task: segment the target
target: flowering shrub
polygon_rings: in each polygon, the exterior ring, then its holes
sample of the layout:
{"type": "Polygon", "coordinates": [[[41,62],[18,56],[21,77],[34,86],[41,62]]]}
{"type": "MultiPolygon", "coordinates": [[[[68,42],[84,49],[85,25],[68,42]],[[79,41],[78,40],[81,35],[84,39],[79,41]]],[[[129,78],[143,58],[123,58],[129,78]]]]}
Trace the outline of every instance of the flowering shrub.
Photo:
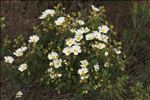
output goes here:
{"type": "Polygon", "coordinates": [[[21,47],[16,46],[14,51],[9,54],[11,55],[5,55],[4,60],[5,63],[12,68],[12,74],[14,78],[21,86],[25,84],[30,84],[36,82],[46,86],[59,92],[71,92],[75,94],[75,96],[81,95],[89,93],[96,91],[103,99],[110,98],[123,98],[122,95],[126,92],[124,91],[127,77],[124,71],[124,66],[123,55],[121,52],[121,43],[115,39],[115,32],[113,32],[113,27],[106,21],[104,13],[104,8],[102,7],[97,8],[92,5],[89,13],[85,15],[80,12],[73,12],[69,14],[65,14],[65,8],[58,6],[53,9],[49,9],[45,10],[39,18],[41,21],[41,25],[34,27],[35,35],[30,36],[28,42],[24,42],[21,47]]]}

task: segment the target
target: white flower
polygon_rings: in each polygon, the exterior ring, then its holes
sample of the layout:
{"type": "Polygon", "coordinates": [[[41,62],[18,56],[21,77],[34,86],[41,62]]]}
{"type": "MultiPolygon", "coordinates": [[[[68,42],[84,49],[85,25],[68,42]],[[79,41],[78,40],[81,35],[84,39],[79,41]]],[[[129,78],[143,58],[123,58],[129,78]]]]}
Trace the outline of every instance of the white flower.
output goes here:
{"type": "Polygon", "coordinates": [[[50,74],[50,76],[53,80],[55,78],[55,74],[50,74]]]}
{"type": "Polygon", "coordinates": [[[54,65],[52,61],[51,63],[50,61],[49,66],[53,66],[54,65]]]}
{"type": "Polygon", "coordinates": [[[88,78],[90,76],[88,74],[80,76],[80,79],[83,80],[88,78]]]}
{"type": "Polygon", "coordinates": [[[114,50],[116,53],[117,54],[121,54],[121,50],[114,48],[114,50]]]}
{"type": "Polygon", "coordinates": [[[80,61],[81,65],[79,66],[83,67],[86,67],[89,63],[87,60],[84,60],[80,61]]]}
{"type": "Polygon", "coordinates": [[[40,19],[44,19],[49,15],[54,16],[55,12],[55,10],[49,9],[45,10],[43,13],[42,11],[42,15],[38,18],[40,19]]]}
{"type": "Polygon", "coordinates": [[[18,69],[18,70],[22,72],[26,70],[28,66],[25,62],[24,64],[21,64],[18,69]]]}
{"type": "Polygon", "coordinates": [[[82,69],[78,69],[78,74],[82,76],[83,75],[87,74],[88,73],[88,69],[85,67],[80,68],[82,69]]]}
{"type": "Polygon", "coordinates": [[[52,52],[48,54],[48,59],[51,60],[58,58],[58,53],[54,52],[52,52]]]}
{"type": "Polygon", "coordinates": [[[101,31],[99,32],[106,33],[110,30],[109,29],[108,26],[104,25],[101,26],[97,28],[101,31]]]}
{"type": "Polygon", "coordinates": [[[91,30],[87,27],[84,28],[82,27],[79,29],[73,31],[77,34],[75,35],[83,35],[81,34],[86,33],[90,31],[91,30]]]}
{"type": "Polygon", "coordinates": [[[101,10],[97,8],[93,5],[91,5],[92,9],[93,10],[97,12],[98,11],[99,11],[101,10]]]}
{"type": "Polygon", "coordinates": [[[72,52],[75,54],[73,55],[78,55],[78,53],[81,53],[81,47],[77,45],[76,45],[72,47],[72,52]]]}
{"type": "Polygon", "coordinates": [[[63,25],[61,24],[65,22],[65,17],[59,17],[55,22],[56,25],[63,25]]]}
{"type": "Polygon", "coordinates": [[[63,54],[64,52],[66,56],[70,55],[72,51],[72,48],[71,47],[67,47],[63,49],[63,54]]]}
{"type": "Polygon", "coordinates": [[[16,98],[21,98],[23,95],[22,91],[18,91],[16,94],[16,98]]]}
{"type": "Polygon", "coordinates": [[[86,37],[86,40],[93,40],[94,39],[94,35],[91,33],[92,34],[88,34],[84,37],[86,37]]]}
{"type": "Polygon", "coordinates": [[[49,72],[53,72],[53,70],[54,69],[50,68],[46,70],[49,72]]]}
{"type": "Polygon", "coordinates": [[[106,50],[104,55],[107,56],[109,55],[107,54],[109,54],[106,50]]]}
{"type": "Polygon", "coordinates": [[[33,35],[29,37],[29,41],[27,42],[31,43],[31,42],[35,43],[39,41],[39,37],[37,35],[33,35]]]}
{"type": "Polygon", "coordinates": [[[98,40],[102,41],[107,43],[109,38],[109,37],[105,35],[101,35],[101,37],[98,37],[98,40]]]}
{"type": "Polygon", "coordinates": [[[75,40],[78,42],[83,39],[83,35],[75,35],[75,40]]]}
{"type": "Polygon", "coordinates": [[[94,38],[98,39],[101,38],[101,33],[99,31],[95,31],[91,34],[93,34],[94,38]]]}
{"type": "Polygon", "coordinates": [[[99,64],[98,63],[94,65],[94,69],[96,72],[99,71],[99,64]]]}
{"type": "Polygon", "coordinates": [[[7,63],[8,63],[12,64],[14,60],[15,59],[11,56],[5,56],[4,58],[4,62],[7,63]]]}
{"type": "Polygon", "coordinates": [[[15,51],[13,54],[18,57],[23,56],[24,53],[27,49],[27,47],[22,47],[16,50],[15,51]]]}
{"type": "Polygon", "coordinates": [[[71,46],[74,44],[75,44],[75,39],[73,38],[68,38],[70,39],[66,39],[66,45],[71,46]]]}
{"type": "Polygon", "coordinates": [[[89,32],[91,30],[87,27],[84,28],[85,33],[89,32]]]}
{"type": "Polygon", "coordinates": [[[60,73],[56,75],[60,78],[61,76],[62,78],[62,74],[60,73]]]}
{"type": "Polygon", "coordinates": [[[56,68],[58,68],[62,66],[61,63],[62,63],[62,59],[54,59],[53,61],[55,69],[56,68]]]}
{"type": "Polygon", "coordinates": [[[84,31],[81,27],[81,29],[74,30],[74,31],[76,34],[77,35],[81,35],[85,32],[84,31]]]}
{"type": "Polygon", "coordinates": [[[77,20],[76,23],[78,23],[80,25],[84,25],[86,23],[82,20],[77,20]]]}
{"type": "Polygon", "coordinates": [[[99,49],[102,49],[106,47],[106,45],[102,43],[97,43],[96,45],[92,45],[92,47],[95,47],[99,49]]]}

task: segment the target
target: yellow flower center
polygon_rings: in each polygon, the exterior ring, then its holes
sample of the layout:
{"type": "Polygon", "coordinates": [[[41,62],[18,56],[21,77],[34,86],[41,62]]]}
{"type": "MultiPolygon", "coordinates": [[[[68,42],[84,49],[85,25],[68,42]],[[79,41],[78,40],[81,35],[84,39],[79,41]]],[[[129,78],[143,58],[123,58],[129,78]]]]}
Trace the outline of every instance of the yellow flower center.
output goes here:
{"type": "Polygon", "coordinates": [[[105,32],[105,29],[102,29],[102,32],[105,32]]]}
{"type": "Polygon", "coordinates": [[[74,50],[75,53],[78,53],[78,50],[74,50]]]}
{"type": "Polygon", "coordinates": [[[55,59],[55,57],[56,56],[52,55],[52,59],[55,59]]]}

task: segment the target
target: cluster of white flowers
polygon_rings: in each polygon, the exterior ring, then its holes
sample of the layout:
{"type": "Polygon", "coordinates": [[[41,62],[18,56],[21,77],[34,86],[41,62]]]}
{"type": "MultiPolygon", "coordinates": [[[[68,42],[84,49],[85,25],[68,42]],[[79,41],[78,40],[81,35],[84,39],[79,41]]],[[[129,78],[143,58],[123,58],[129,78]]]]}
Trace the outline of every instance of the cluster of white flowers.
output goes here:
{"type": "Polygon", "coordinates": [[[21,98],[23,96],[23,92],[22,91],[18,91],[16,94],[16,98],[21,98]]]}
{"type": "Polygon", "coordinates": [[[22,72],[26,70],[27,70],[28,66],[25,62],[24,64],[21,64],[18,68],[18,70],[22,72]]]}
{"type": "Polygon", "coordinates": [[[32,35],[34,36],[30,36],[28,42],[31,43],[37,43],[39,41],[39,37],[36,35],[32,35]]]}
{"type": "Polygon", "coordinates": [[[59,26],[60,25],[62,25],[65,21],[65,17],[59,17],[55,22],[55,24],[59,26]]]}
{"type": "Polygon", "coordinates": [[[63,54],[64,52],[66,56],[70,55],[72,53],[75,55],[79,55],[77,54],[81,53],[81,47],[77,45],[75,45],[71,47],[67,47],[63,49],[63,54]]]}
{"type": "Polygon", "coordinates": [[[86,40],[90,40],[97,39],[101,41],[107,42],[108,40],[108,36],[100,33],[106,33],[110,30],[109,29],[106,25],[103,25],[98,28],[100,30],[96,31],[95,31],[91,33],[86,35],[86,40]]]}
{"type": "Polygon", "coordinates": [[[4,62],[7,63],[12,64],[14,62],[14,58],[11,56],[5,56],[4,58],[4,62]]]}
{"type": "Polygon", "coordinates": [[[83,28],[84,27],[81,28],[76,30],[74,29],[69,30],[74,33],[75,33],[75,34],[74,38],[72,38],[66,39],[66,45],[68,46],[63,49],[63,53],[67,56],[71,54],[72,53],[75,55],[79,55],[77,54],[81,53],[81,49],[79,41],[80,42],[83,38],[83,34],[88,32],[91,30],[87,27],[83,28]]]}
{"type": "Polygon", "coordinates": [[[61,78],[62,76],[62,74],[60,73],[56,73],[55,70],[54,72],[52,68],[50,68],[46,71],[48,72],[51,79],[57,78],[61,78]]]}
{"type": "Polygon", "coordinates": [[[59,53],[53,52],[52,52],[48,54],[48,59],[53,61],[51,63],[50,61],[50,66],[54,66],[54,68],[58,68],[62,66],[62,59],[59,59],[58,54],[59,53]]]}
{"type": "Polygon", "coordinates": [[[38,18],[40,19],[44,19],[49,15],[51,15],[53,17],[55,13],[55,10],[49,9],[45,10],[43,13],[42,11],[42,15],[38,18]]]}
{"type": "MultiPolygon", "coordinates": [[[[90,33],[85,36],[86,40],[89,40],[87,41],[91,40],[96,39],[103,42],[107,43],[109,38],[107,35],[102,34],[102,33],[106,33],[110,30],[109,29],[106,25],[103,25],[98,28],[100,30],[96,31],[95,31],[91,33],[90,33]]],[[[103,43],[99,42],[94,42],[96,43],[91,46],[94,48],[102,49],[106,47],[107,46],[103,43]]]]}
{"type": "Polygon", "coordinates": [[[27,49],[27,47],[23,47],[19,48],[16,50],[15,51],[13,54],[18,57],[23,56],[24,53],[27,49]]]}
{"type": "Polygon", "coordinates": [[[88,67],[89,62],[87,60],[83,60],[79,62],[81,62],[81,66],[80,64],[81,67],[82,68],[78,69],[78,73],[80,76],[81,81],[87,79],[89,77],[88,70],[87,65],[88,67]]]}
{"type": "Polygon", "coordinates": [[[78,53],[81,53],[81,46],[80,48],[79,44],[77,44],[74,38],[68,38],[70,39],[66,39],[66,45],[69,46],[63,49],[63,54],[64,52],[66,56],[67,54],[67,56],[71,54],[72,53],[74,53],[74,55],[78,55],[78,53]]]}

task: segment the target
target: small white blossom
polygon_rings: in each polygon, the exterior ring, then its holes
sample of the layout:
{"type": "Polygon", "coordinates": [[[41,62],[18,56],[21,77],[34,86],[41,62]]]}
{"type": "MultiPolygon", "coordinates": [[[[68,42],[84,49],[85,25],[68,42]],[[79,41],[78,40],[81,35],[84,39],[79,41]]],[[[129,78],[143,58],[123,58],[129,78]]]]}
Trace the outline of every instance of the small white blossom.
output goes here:
{"type": "Polygon", "coordinates": [[[44,19],[49,15],[51,15],[53,17],[55,13],[55,10],[49,9],[45,10],[43,13],[42,11],[42,15],[38,18],[40,19],[44,19]]]}
{"type": "Polygon", "coordinates": [[[75,40],[78,42],[82,40],[83,39],[83,35],[75,35],[75,40]]]}
{"type": "Polygon", "coordinates": [[[46,70],[49,72],[53,72],[53,70],[54,69],[50,68],[46,70]]]}
{"type": "Polygon", "coordinates": [[[16,94],[16,98],[21,98],[23,95],[22,91],[18,91],[16,94]]]}
{"type": "Polygon", "coordinates": [[[93,5],[91,5],[92,9],[92,10],[97,12],[101,10],[97,8],[93,5]]]}
{"type": "Polygon", "coordinates": [[[91,30],[87,27],[84,28],[85,33],[89,32],[91,30]]]}
{"type": "Polygon", "coordinates": [[[54,59],[53,61],[55,69],[56,68],[58,68],[62,66],[61,63],[62,63],[62,59],[54,59]]]}
{"type": "Polygon", "coordinates": [[[114,48],[114,50],[116,53],[117,54],[121,54],[121,50],[114,48]]]}
{"type": "Polygon", "coordinates": [[[84,67],[88,67],[86,66],[90,63],[86,60],[84,60],[80,61],[81,65],[79,66],[84,67]]]}
{"type": "Polygon", "coordinates": [[[83,80],[88,79],[89,75],[88,74],[80,76],[80,79],[83,80]]]}
{"type": "Polygon", "coordinates": [[[52,52],[48,54],[48,59],[51,60],[58,58],[58,53],[54,52],[52,52]]]}
{"type": "Polygon", "coordinates": [[[70,55],[72,52],[72,48],[71,47],[67,47],[63,49],[63,54],[64,52],[66,56],[70,55]]]}
{"type": "Polygon", "coordinates": [[[59,17],[55,22],[56,25],[62,25],[65,21],[65,17],[59,17]]]}
{"type": "Polygon", "coordinates": [[[73,31],[77,34],[75,35],[82,35],[84,32],[82,28],[81,29],[75,30],[73,31]]]}
{"type": "Polygon", "coordinates": [[[109,55],[107,54],[109,54],[106,50],[104,55],[107,56],[109,55]]]}
{"type": "Polygon", "coordinates": [[[33,35],[29,37],[29,41],[27,42],[32,43],[30,42],[34,43],[37,43],[39,41],[39,37],[37,35],[33,35]]]}
{"type": "Polygon", "coordinates": [[[14,60],[15,59],[11,56],[5,56],[4,58],[4,62],[7,63],[8,63],[12,64],[14,60]]]}
{"type": "Polygon", "coordinates": [[[84,25],[86,23],[82,20],[77,20],[76,22],[80,25],[84,25]]]}
{"type": "Polygon", "coordinates": [[[99,64],[98,63],[94,65],[94,69],[96,72],[99,71],[99,64]]]}
{"type": "Polygon", "coordinates": [[[78,73],[79,75],[83,75],[87,73],[88,73],[88,69],[85,67],[81,67],[83,68],[78,69],[78,73]]]}
{"type": "Polygon", "coordinates": [[[56,75],[60,78],[61,76],[62,78],[62,74],[60,73],[56,75]]]}
{"type": "Polygon", "coordinates": [[[102,49],[106,47],[106,45],[102,43],[97,43],[96,45],[93,45],[91,46],[99,49],[102,49]]]}
{"type": "Polygon", "coordinates": [[[79,29],[73,31],[77,34],[75,35],[81,35],[90,31],[91,30],[87,27],[84,28],[82,27],[79,29]]]}
{"type": "Polygon", "coordinates": [[[71,46],[74,44],[75,44],[75,39],[73,38],[68,38],[70,39],[66,39],[66,45],[71,46]]]}
{"type": "Polygon", "coordinates": [[[94,38],[98,39],[101,38],[101,33],[99,31],[95,31],[91,34],[93,34],[94,38]]]}
{"type": "Polygon", "coordinates": [[[81,47],[77,45],[76,45],[72,47],[72,52],[75,54],[73,55],[78,55],[78,53],[81,53],[81,47]]]}
{"type": "Polygon", "coordinates": [[[101,31],[99,32],[106,33],[110,30],[109,29],[108,26],[104,25],[101,26],[97,28],[101,31]]]}
{"type": "Polygon", "coordinates": [[[100,35],[102,36],[97,39],[101,41],[102,41],[107,43],[109,38],[109,37],[105,35],[100,35]]]}
{"type": "Polygon", "coordinates": [[[50,61],[49,66],[53,66],[54,65],[52,61],[51,63],[50,61]]]}
{"type": "Polygon", "coordinates": [[[18,69],[18,70],[22,72],[26,70],[28,67],[29,66],[25,63],[23,64],[21,64],[18,69]]]}
{"type": "Polygon", "coordinates": [[[27,47],[22,47],[16,50],[15,51],[13,54],[18,57],[23,56],[24,53],[27,49],[27,47]]]}
{"type": "Polygon", "coordinates": [[[92,34],[88,34],[84,37],[86,37],[86,40],[93,40],[94,39],[94,35],[91,33],[92,34]]]}

